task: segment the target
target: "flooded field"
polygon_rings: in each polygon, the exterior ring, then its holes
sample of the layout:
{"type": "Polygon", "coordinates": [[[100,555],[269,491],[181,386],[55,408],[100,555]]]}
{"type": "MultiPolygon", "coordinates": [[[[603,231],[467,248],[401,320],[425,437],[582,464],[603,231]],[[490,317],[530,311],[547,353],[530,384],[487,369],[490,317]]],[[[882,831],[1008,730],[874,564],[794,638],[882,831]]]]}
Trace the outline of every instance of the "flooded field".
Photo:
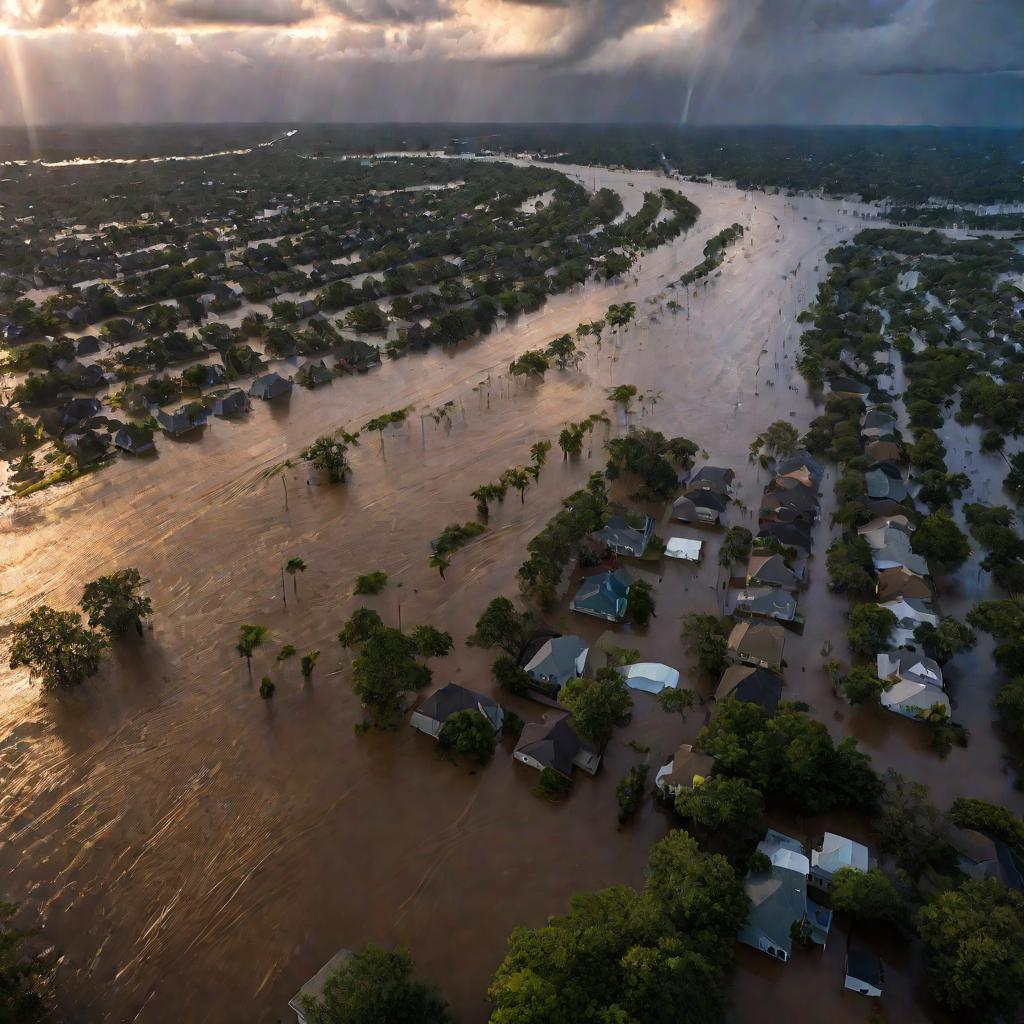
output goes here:
{"type": "MultiPolygon", "coordinates": [[[[736,468],[741,500],[752,509],[766,479],[746,458],[753,435],[778,418],[804,426],[815,412],[793,368],[799,328],[795,320],[825,273],[824,253],[863,224],[846,203],[745,194],[721,185],[685,185],[703,215],[689,235],[642,258],[636,282],[582,287],[476,343],[416,355],[254,412],[243,422],[218,421],[196,440],[162,444],[158,459],[117,463],[102,472],[5,508],[1,521],[3,622],[21,617],[40,602],[70,607],[89,578],[121,566],[139,566],[154,604],[153,629],[113,651],[98,675],[69,696],[44,695],[2,662],[2,887],[65,955],[60,984],[66,1021],[273,1022],[285,1018],[287,998],[337,949],[371,942],[409,947],[423,976],[438,982],[463,1024],[486,1020],[485,990],[513,926],[540,924],[578,890],[641,881],[650,844],[671,827],[670,817],[649,803],[627,830],[616,829],[614,787],[636,756],[627,742],[648,744],[657,765],[704,723],[702,708],[683,725],[638,693],[632,725],[617,733],[598,777],[578,779],[567,802],[551,806],[531,793],[537,778],[503,750],[475,774],[438,758],[431,740],[410,730],[354,736],[361,713],[347,681],[349,658],[334,637],[354,607],[368,603],[390,624],[430,623],[453,633],[457,650],[432,664],[436,684],[451,679],[490,693],[490,655],[462,644],[483,607],[496,594],[513,594],[526,543],[591,471],[603,467],[601,426],[578,462],[551,460],[521,505],[513,493],[492,516],[488,533],[456,555],[444,581],[427,565],[429,542],[447,523],[473,519],[472,489],[527,458],[532,442],[557,436],[562,424],[608,407],[605,388],[625,382],[661,393],[652,413],[631,419],[699,442],[712,463],[736,468]],[[511,359],[625,300],[637,302],[641,320],[620,340],[591,345],[579,371],[552,371],[541,384],[513,383],[501,375],[511,359]],[[348,485],[307,487],[305,467],[279,468],[316,436],[405,405],[417,411],[398,433],[363,437],[348,485]],[[665,285],[701,260],[704,242],[734,221],[748,230],[707,283],[675,295],[683,311],[667,311],[665,285]],[[260,701],[233,646],[242,622],[266,623],[275,641],[254,658],[254,675],[273,674],[278,686],[273,702],[260,701]],[[272,664],[279,643],[323,651],[312,682],[272,664]],[[354,576],[380,568],[392,581],[379,597],[352,598],[354,576]],[[310,565],[283,607],[279,567],[296,554],[310,565]],[[426,416],[449,399],[456,404],[449,430],[426,416]]],[[[806,700],[837,735],[856,734],[881,770],[891,765],[928,784],[939,806],[967,794],[1022,808],[989,725],[993,676],[987,639],[951,666],[951,694],[972,741],[940,761],[911,723],[834,699],[823,669],[822,643],[844,650],[846,602],[827,592],[824,560],[834,471],[829,471],[804,610],[807,632],[786,642],[787,697],[806,700]]],[[[825,955],[807,954],[785,967],[743,949],[734,985],[737,1020],[755,1021],[767,997],[793,1021],[863,1021],[865,1003],[841,995],[842,935],[835,934],[825,955]]],[[[657,616],[646,631],[619,631],[645,658],[689,669],[677,632],[682,613],[721,607],[715,551],[721,537],[711,533],[701,568],[662,562],[657,616]]],[[[665,178],[569,167],[589,185],[616,187],[630,210],[665,178]]],[[[896,958],[889,1011],[902,1022],[926,1020],[896,958]]],[[[975,561],[948,582],[943,611],[959,614],[981,586],[975,561]]],[[[550,624],[596,639],[603,627],[559,611],[550,624]]],[[[997,486],[985,458],[968,462],[977,495],[997,486]]],[[[528,721],[540,719],[541,706],[510,697],[506,702],[528,721]]],[[[661,536],[696,535],[665,521],[661,536]]],[[[822,822],[793,823],[810,835],[822,822]]]]}

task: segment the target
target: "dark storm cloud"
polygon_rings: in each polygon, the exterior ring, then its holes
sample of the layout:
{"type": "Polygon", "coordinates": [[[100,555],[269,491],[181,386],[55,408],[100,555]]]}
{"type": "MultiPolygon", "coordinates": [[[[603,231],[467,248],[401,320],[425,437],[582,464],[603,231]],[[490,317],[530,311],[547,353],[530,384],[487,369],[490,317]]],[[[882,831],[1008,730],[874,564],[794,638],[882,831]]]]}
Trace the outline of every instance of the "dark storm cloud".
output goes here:
{"type": "Polygon", "coordinates": [[[310,17],[312,10],[303,0],[172,0],[151,6],[154,21],[174,25],[192,24],[207,25],[215,24],[260,26],[293,25],[303,21],[310,17]]]}
{"type": "Polygon", "coordinates": [[[326,5],[329,9],[354,21],[370,24],[417,24],[429,21],[444,20],[452,16],[453,10],[451,0],[327,0],[326,5]]]}

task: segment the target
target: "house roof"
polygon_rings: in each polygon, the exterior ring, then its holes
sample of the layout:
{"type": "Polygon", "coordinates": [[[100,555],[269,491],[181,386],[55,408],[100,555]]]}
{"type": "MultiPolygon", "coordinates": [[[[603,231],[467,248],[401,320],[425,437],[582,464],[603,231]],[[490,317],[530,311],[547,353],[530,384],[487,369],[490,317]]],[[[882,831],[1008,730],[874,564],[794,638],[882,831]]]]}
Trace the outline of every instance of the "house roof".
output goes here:
{"type": "Polygon", "coordinates": [[[866,846],[836,834],[825,831],[820,849],[811,849],[811,865],[829,874],[834,874],[844,867],[850,867],[862,871],[867,871],[869,866],[869,852],[866,846]]]}
{"type": "Polygon", "coordinates": [[[785,639],[785,632],[782,626],[775,623],[753,623],[743,622],[734,626],[728,640],[728,648],[742,657],[750,657],[776,665],[781,663],[785,639]]]}
{"type": "Polygon", "coordinates": [[[799,577],[787,564],[781,554],[761,555],[750,555],[747,567],[747,577],[768,584],[781,587],[797,585],[799,577]]]}
{"type": "Polygon", "coordinates": [[[948,698],[941,688],[932,684],[909,680],[902,680],[895,683],[888,689],[881,692],[880,701],[882,707],[911,718],[917,718],[917,711],[926,711],[934,705],[939,704],[946,708],[947,712],[951,710],[948,698]]]}
{"type": "Polygon", "coordinates": [[[560,715],[545,723],[530,723],[524,728],[515,750],[532,758],[545,767],[549,767],[566,777],[570,777],[574,761],[582,749],[597,755],[597,750],[578,736],[569,724],[569,715],[560,715]]]}
{"type": "Polygon", "coordinates": [[[695,539],[674,537],[667,540],[665,551],[665,556],[686,561],[696,562],[700,560],[703,542],[695,539]]]}
{"type": "Polygon", "coordinates": [[[657,694],[664,689],[677,687],[680,679],[680,673],[670,666],[659,663],[636,663],[618,669],[629,688],[657,694]]]}
{"type": "Polygon", "coordinates": [[[567,635],[552,638],[544,642],[529,661],[525,664],[524,669],[531,676],[541,681],[554,682],[561,686],[570,679],[582,673],[589,649],[585,641],[574,635],[567,635]]]}
{"type": "Polygon", "coordinates": [[[327,980],[333,973],[354,955],[351,950],[343,949],[335,953],[333,957],[319,969],[315,975],[307,981],[289,1001],[288,1006],[297,1013],[304,1011],[303,998],[318,1000],[323,994],[327,980]]]}
{"type": "Polygon", "coordinates": [[[479,710],[497,708],[497,704],[493,699],[455,683],[451,682],[428,696],[416,710],[421,714],[440,722],[446,721],[451,715],[463,710],[479,710]]]}
{"type": "Polygon", "coordinates": [[[894,478],[879,468],[867,471],[864,475],[865,482],[869,498],[876,499],[888,498],[899,501],[907,496],[908,490],[902,479],[894,478]]]}
{"type": "Polygon", "coordinates": [[[619,548],[642,555],[654,526],[654,520],[649,516],[644,516],[644,528],[638,528],[632,525],[623,515],[613,515],[607,521],[601,530],[595,532],[594,536],[600,539],[613,548],[619,548]]]}
{"type": "Polygon", "coordinates": [[[689,788],[709,777],[714,766],[715,757],[698,751],[690,744],[682,744],[677,750],[670,761],[659,770],[656,777],[656,784],[660,787],[667,788],[682,787],[689,788]]]}
{"type": "Polygon", "coordinates": [[[888,441],[876,440],[866,445],[864,449],[865,455],[872,460],[885,460],[893,462],[897,462],[901,460],[902,454],[897,444],[892,441],[888,441]]]}
{"type": "Polygon", "coordinates": [[[629,592],[633,582],[632,577],[622,569],[600,573],[586,578],[581,583],[571,604],[572,609],[624,617],[629,592]]]}
{"type": "Polygon", "coordinates": [[[738,665],[727,668],[723,674],[714,695],[716,701],[730,698],[758,705],[768,717],[774,715],[782,696],[782,679],[770,670],[750,666],[738,665]]]}
{"type": "Polygon", "coordinates": [[[877,594],[880,601],[886,601],[901,597],[912,597],[924,599],[930,599],[932,595],[931,587],[925,579],[903,568],[882,569],[878,575],[877,594]]]}
{"type": "Polygon", "coordinates": [[[846,975],[873,987],[880,990],[884,981],[884,970],[882,962],[878,956],[865,949],[850,945],[847,950],[846,967],[846,975]]]}
{"type": "Polygon", "coordinates": [[[728,496],[730,487],[735,477],[734,471],[728,468],[705,466],[693,474],[687,483],[687,491],[698,490],[709,491],[728,496]]]}
{"type": "Polygon", "coordinates": [[[793,547],[809,553],[812,545],[811,538],[811,530],[809,524],[783,523],[767,523],[758,532],[757,539],[774,538],[787,547],[793,547]]]}
{"type": "Polygon", "coordinates": [[[770,870],[760,874],[748,874],[743,886],[750,903],[748,918],[740,932],[740,938],[756,946],[759,938],[763,936],[776,947],[790,954],[792,947],[791,928],[794,923],[804,921],[807,909],[806,892],[807,860],[798,841],[770,830],[757,848],[771,861],[770,870]]]}
{"type": "Polygon", "coordinates": [[[907,650],[881,652],[877,655],[876,664],[878,678],[883,679],[897,678],[939,686],[943,686],[943,677],[941,668],[933,659],[907,650]]]}
{"type": "Polygon", "coordinates": [[[808,453],[804,451],[783,459],[776,463],[776,474],[782,476],[786,476],[804,470],[809,478],[816,482],[820,481],[824,473],[823,466],[808,453]]]}
{"type": "Polygon", "coordinates": [[[728,507],[728,498],[711,490],[689,489],[673,503],[673,513],[678,509],[685,509],[685,502],[689,502],[694,507],[711,509],[720,513],[728,507]]]}
{"type": "Polygon", "coordinates": [[[791,593],[777,588],[770,587],[744,590],[737,595],[736,608],[749,614],[758,615],[780,621],[792,621],[796,616],[797,600],[791,593]]]}

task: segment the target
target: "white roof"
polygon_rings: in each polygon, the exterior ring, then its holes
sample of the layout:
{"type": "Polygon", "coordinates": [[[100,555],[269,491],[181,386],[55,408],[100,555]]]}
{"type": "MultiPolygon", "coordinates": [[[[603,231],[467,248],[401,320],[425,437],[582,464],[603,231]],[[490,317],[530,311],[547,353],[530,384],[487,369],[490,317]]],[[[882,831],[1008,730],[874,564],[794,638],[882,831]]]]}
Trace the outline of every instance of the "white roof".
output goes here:
{"type": "Polygon", "coordinates": [[[950,708],[948,699],[944,691],[935,685],[907,680],[901,680],[888,689],[883,691],[879,701],[884,708],[916,719],[915,709],[925,711],[935,704],[942,704],[948,712],[950,708]]]}
{"type": "Polygon", "coordinates": [[[700,560],[703,541],[685,538],[673,537],[667,541],[665,552],[667,557],[695,562],[700,560]]]}
{"type": "Polygon", "coordinates": [[[678,671],[666,665],[658,663],[638,663],[618,669],[625,679],[628,687],[634,689],[656,694],[667,688],[674,688],[678,686],[680,675],[678,671]]]}
{"type": "Polygon", "coordinates": [[[797,872],[806,877],[809,873],[809,863],[807,858],[804,854],[785,847],[779,847],[772,853],[770,858],[773,866],[783,869],[797,872]]]}
{"type": "Polygon", "coordinates": [[[866,846],[836,834],[824,832],[821,850],[811,850],[811,864],[833,873],[844,867],[850,867],[863,871],[869,870],[869,852],[866,846]]]}

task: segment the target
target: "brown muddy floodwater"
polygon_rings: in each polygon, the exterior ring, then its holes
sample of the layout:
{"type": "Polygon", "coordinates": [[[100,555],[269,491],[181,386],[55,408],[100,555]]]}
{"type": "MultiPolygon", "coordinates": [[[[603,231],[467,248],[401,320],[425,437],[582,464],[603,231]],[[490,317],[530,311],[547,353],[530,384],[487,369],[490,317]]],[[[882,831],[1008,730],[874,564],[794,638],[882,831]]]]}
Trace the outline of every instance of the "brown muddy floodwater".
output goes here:
{"type": "MultiPolygon", "coordinates": [[[[603,389],[622,382],[662,393],[652,413],[632,419],[700,442],[713,462],[737,468],[743,501],[753,509],[765,476],[746,462],[753,435],[779,417],[804,425],[815,412],[793,370],[800,312],[825,272],[824,252],[861,223],[830,201],[746,195],[726,186],[683,185],[703,213],[689,236],[644,257],[636,283],[586,286],[476,344],[414,356],[313,392],[296,390],[288,406],[255,408],[246,422],[215,421],[194,443],[162,442],[158,458],[113,467],[6,509],[1,521],[3,622],[19,618],[40,602],[69,608],[89,578],[133,564],[149,579],[155,614],[146,638],[113,650],[98,675],[71,695],[44,695],[20,672],[2,671],[0,887],[65,955],[60,977],[64,1019],[75,1022],[273,1022],[287,1017],[286,1000],[337,948],[371,942],[409,947],[423,976],[438,982],[463,1024],[487,1019],[486,987],[515,925],[538,926],[579,890],[642,881],[648,848],[672,823],[650,802],[629,829],[617,831],[614,786],[636,756],[627,741],[649,744],[656,765],[701,727],[703,711],[684,725],[638,693],[633,724],[617,733],[598,778],[579,778],[568,801],[555,807],[534,797],[535,774],[513,762],[508,745],[477,773],[441,761],[429,739],[412,731],[354,736],[361,715],[335,634],[355,606],[365,602],[404,627],[427,621],[455,635],[457,651],[433,664],[435,678],[491,691],[490,655],[462,645],[483,606],[498,593],[512,595],[527,541],[601,461],[601,430],[578,464],[551,461],[522,504],[511,494],[483,537],[456,555],[444,582],[428,566],[429,542],[447,523],[474,518],[470,490],[527,458],[530,444],[607,405],[603,389]],[[309,488],[303,466],[272,472],[317,435],[405,405],[425,413],[450,399],[457,403],[450,430],[418,417],[383,442],[364,436],[348,485],[309,488]],[[591,347],[580,371],[550,372],[542,385],[511,384],[499,375],[510,359],[626,299],[638,302],[642,321],[620,341],[591,347]],[[706,239],[736,220],[749,228],[717,276],[691,290],[689,310],[673,315],[663,307],[665,285],[700,260],[706,239]],[[278,692],[261,702],[232,646],[242,622],[265,622],[275,641],[254,658],[254,677],[273,674],[278,692]],[[278,671],[273,656],[284,642],[323,651],[313,682],[304,684],[294,661],[278,671]],[[308,562],[295,599],[282,608],[279,568],[293,554],[308,562]],[[379,597],[352,598],[355,575],[381,568],[392,580],[379,597]]],[[[882,768],[892,765],[929,783],[940,806],[965,793],[1020,806],[988,724],[992,671],[987,648],[953,665],[960,716],[972,729],[972,745],[940,762],[909,722],[847,709],[832,697],[821,669],[825,638],[843,655],[845,604],[827,593],[823,559],[830,528],[818,527],[810,590],[801,599],[808,630],[786,646],[788,694],[808,701],[837,735],[854,731],[882,768]]],[[[841,997],[839,935],[824,956],[783,967],[743,951],[733,990],[738,1020],[761,1020],[766,997],[791,1021],[864,1020],[865,1003],[841,997]]],[[[716,534],[701,568],[663,563],[656,618],[647,630],[621,640],[690,674],[677,632],[681,614],[717,607],[716,534]]],[[[633,204],[662,178],[578,168],[587,183],[615,187],[633,204]]],[[[892,985],[902,1022],[923,1019],[909,983],[892,985]]],[[[597,638],[602,628],[560,611],[551,625],[597,638]]],[[[542,707],[511,699],[521,717],[538,721],[542,707]]],[[[663,537],[687,533],[663,522],[663,537]]]]}

